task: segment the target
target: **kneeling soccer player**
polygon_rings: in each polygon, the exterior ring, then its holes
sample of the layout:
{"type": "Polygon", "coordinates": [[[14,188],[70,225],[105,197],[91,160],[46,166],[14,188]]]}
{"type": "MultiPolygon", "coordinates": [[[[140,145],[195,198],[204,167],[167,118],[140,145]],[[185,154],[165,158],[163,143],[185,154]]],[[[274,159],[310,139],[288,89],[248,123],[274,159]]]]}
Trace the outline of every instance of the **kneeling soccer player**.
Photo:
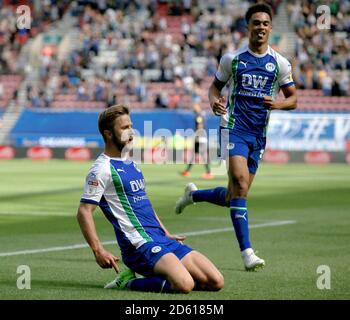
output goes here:
{"type": "Polygon", "coordinates": [[[92,166],[87,176],[85,188],[77,214],[77,218],[83,235],[94,253],[97,263],[103,268],[114,268],[119,272],[118,258],[104,249],[98,237],[93,218],[94,209],[99,206],[113,226],[121,252],[123,262],[129,268],[121,273],[119,277],[106,287],[126,288],[141,291],[190,293],[193,289],[217,291],[224,287],[224,280],[222,275],[208,258],[181,242],[186,237],[175,235],[171,235],[163,225],[156,214],[145,191],[145,182],[142,172],[134,162],[122,155],[132,149],[133,131],[128,108],[122,105],[116,105],[105,110],[99,115],[98,126],[105,143],[104,153],[99,156],[92,166]],[[135,273],[142,275],[145,278],[137,278],[135,273]]]}

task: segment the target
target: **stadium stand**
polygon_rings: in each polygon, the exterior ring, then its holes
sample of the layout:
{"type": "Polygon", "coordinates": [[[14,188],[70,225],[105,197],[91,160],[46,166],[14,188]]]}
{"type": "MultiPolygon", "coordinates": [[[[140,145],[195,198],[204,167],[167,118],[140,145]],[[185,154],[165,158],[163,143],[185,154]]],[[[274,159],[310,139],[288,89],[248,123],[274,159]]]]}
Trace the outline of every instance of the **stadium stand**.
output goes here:
{"type": "MultiPolygon", "coordinates": [[[[79,43],[69,54],[69,59],[60,64],[56,55],[50,56],[50,62],[42,68],[41,87],[47,88],[45,93],[34,88],[28,88],[29,98],[33,107],[42,106],[57,108],[102,108],[118,102],[132,104],[134,109],[151,109],[157,107],[166,108],[191,109],[194,83],[200,83],[202,107],[208,110],[207,90],[216,68],[217,62],[223,53],[234,50],[245,41],[245,26],[242,15],[243,9],[249,5],[249,1],[240,2],[238,11],[236,2],[221,3],[198,1],[193,1],[191,8],[185,8],[183,4],[177,7],[173,4],[150,1],[146,2],[125,2],[117,7],[101,8],[97,6],[82,5],[76,10],[77,26],[80,30],[79,43]]],[[[349,110],[348,100],[334,100],[321,99],[325,93],[320,83],[315,82],[313,86],[305,86],[304,81],[308,76],[308,68],[299,63],[300,49],[298,45],[300,38],[296,46],[295,79],[300,89],[314,89],[319,91],[302,93],[298,110],[349,110]],[[312,97],[320,94],[319,99],[304,99],[303,95],[312,97]]],[[[270,1],[277,13],[281,1],[270,1]]],[[[296,5],[288,3],[288,11],[298,10],[296,5]]],[[[296,27],[296,35],[300,33],[291,13],[291,23],[296,27]]],[[[343,70],[342,77],[348,77],[349,70],[343,70]]],[[[345,78],[341,87],[350,86],[345,78]]],[[[318,74],[318,78],[322,78],[322,69],[318,74]]],[[[345,95],[345,88],[340,94],[345,95]]]]}
{"type": "Polygon", "coordinates": [[[68,7],[69,1],[65,0],[61,1],[44,1],[40,10],[33,10],[33,5],[32,1],[17,1],[3,0],[0,11],[0,108],[6,108],[12,99],[16,99],[20,85],[25,75],[24,71],[27,63],[20,55],[21,51],[28,41],[41,33],[45,32],[50,25],[62,18],[63,13],[68,7]],[[30,29],[17,29],[17,17],[16,8],[20,5],[30,5],[32,17],[30,29]]]}
{"type": "Polygon", "coordinates": [[[323,3],[312,1],[296,1],[288,0],[288,14],[290,21],[297,35],[294,64],[295,68],[295,78],[300,89],[321,89],[326,96],[349,96],[350,62],[350,42],[349,38],[350,26],[350,2],[346,0],[342,0],[333,2],[328,2],[331,15],[329,30],[318,28],[316,24],[325,22],[324,18],[319,21],[316,13],[317,6],[323,3]]]}
{"type": "MultiPolygon", "coordinates": [[[[101,9],[97,7],[82,5],[77,11],[78,26],[81,31],[78,48],[70,52],[69,60],[60,65],[58,72],[55,68],[58,64],[57,57],[53,55],[43,61],[40,87],[46,87],[48,92],[53,90],[52,99],[44,99],[51,94],[28,87],[28,94],[33,106],[62,106],[61,101],[65,101],[67,107],[77,107],[76,101],[105,101],[107,106],[118,102],[137,102],[136,108],[153,108],[158,94],[162,93],[165,107],[189,107],[191,83],[206,76],[206,67],[211,76],[216,68],[216,62],[220,54],[220,47],[231,37],[227,34],[220,36],[219,45],[215,44],[216,39],[211,39],[213,32],[222,31],[219,20],[223,15],[213,12],[211,7],[201,14],[199,4],[193,3],[192,8],[178,7],[164,3],[157,3],[150,1],[146,7],[143,2],[126,2],[118,8],[101,9]],[[178,86],[175,98],[172,92],[163,91],[166,82],[173,82],[175,77],[179,77],[189,85],[178,86]],[[216,18],[215,28],[209,27],[216,18]],[[212,51],[217,47],[214,58],[212,51]],[[42,104],[37,101],[45,100],[42,104]],[[81,77],[85,81],[78,81],[81,77]],[[153,82],[158,82],[156,86],[153,82]]],[[[225,19],[229,26],[231,17],[226,12],[225,19]]]]}

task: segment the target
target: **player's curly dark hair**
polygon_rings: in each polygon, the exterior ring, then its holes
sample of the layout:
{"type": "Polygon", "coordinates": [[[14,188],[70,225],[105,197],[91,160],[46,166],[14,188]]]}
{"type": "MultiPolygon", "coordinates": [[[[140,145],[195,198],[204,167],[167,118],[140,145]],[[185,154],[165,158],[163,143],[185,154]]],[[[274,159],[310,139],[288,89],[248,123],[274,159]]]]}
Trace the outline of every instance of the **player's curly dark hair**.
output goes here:
{"type": "Polygon", "coordinates": [[[250,7],[249,8],[246,13],[245,18],[246,23],[248,24],[250,19],[252,15],[258,12],[262,12],[267,13],[270,17],[270,18],[272,22],[273,12],[271,6],[266,3],[262,2],[254,4],[250,7]]]}
{"type": "Polygon", "coordinates": [[[129,115],[129,110],[127,106],[119,104],[120,105],[115,105],[108,108],[102,112],[100,114],[98,118],[98,125],[99,131],[103,138],[105,142],[106,140],[104,134],[104,130],[112,130],[113,126],[114,120],[119,117],[126,114],[129,115]]]}

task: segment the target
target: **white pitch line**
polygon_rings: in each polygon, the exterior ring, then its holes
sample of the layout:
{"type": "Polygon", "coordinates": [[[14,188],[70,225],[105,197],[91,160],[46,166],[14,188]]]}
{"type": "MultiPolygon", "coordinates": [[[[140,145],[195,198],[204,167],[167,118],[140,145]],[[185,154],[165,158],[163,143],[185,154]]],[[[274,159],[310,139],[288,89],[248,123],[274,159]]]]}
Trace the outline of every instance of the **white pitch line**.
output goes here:
{"type": "MultiPolygon", "coordinates": [[[[74,244],[76,245],[53,247],[38,249],[18,251],[0,253],[0,257],[4,257],[22,255],[50,252],[70,250],[79,249],[88,247],[88,244],[74,244]]],[[[225,232],[229,232],[229,231],[233,232],[233,227],[228,228],[212,229],[199,231],[195,231],[182,233],[180,233],[186,236],[195,236],[225,232]]],[[[249,229],[261,228],[266,227],[271,227],[292,224],[296,223],[296,221],[290,220],[284,221],[275,221],[259,224],[253,224],[249,226],[249,229]]],[[[116,240],[112,241],[106,241],[102,242],[103,245],[107,245],[116,244],[116,240]]]]}
{"type": "MultiPolygon", "coordinates": [[[[233,233],[233,227],[227,227],[229,228],[214,229],[199,231],[195,231],[191,232],[183,233],[183,235],[188,236],[193,236],[210,234],[217,233],[232,231],[233,233]]],[[[296,221],[290,220],[286,221],[275,221],[259,224],[253,224],[249,226],[249,229],[261,228],[263,227],[276,226],[292,224],[296,223],[296,221]]]]}

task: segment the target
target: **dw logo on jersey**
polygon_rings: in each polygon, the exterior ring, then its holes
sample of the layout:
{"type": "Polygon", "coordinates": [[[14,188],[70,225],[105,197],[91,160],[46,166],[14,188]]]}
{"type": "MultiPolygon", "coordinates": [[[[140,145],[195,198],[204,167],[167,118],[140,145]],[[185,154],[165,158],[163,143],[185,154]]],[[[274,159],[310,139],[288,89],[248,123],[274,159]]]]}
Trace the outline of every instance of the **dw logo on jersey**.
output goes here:
{"type": "Polygon", "coordinates": [[[253,86],[256,89],[261,88],[262,90],[265,86],[269,78],[268,77],[264,77],[264,78],[261,76],[247,74],[243,74],[242,77],[242,86],[245,87],[249,87],[253,86]]]}
{"type": "Polygon", "coordinates": [[[276,67],[275,64],[274,64],[270,62],[268,63],[266,63],[265,67],[267,71],[271,72],[275,71],[276,67]]]}
{"type": "Polygon", "coordinates": [[[130,181],[130,185],[133,192],[136,192],[140,190],[144,190],[145,188],[145,181],[144,179],[140,179],[138,180],[130,181]]]}

